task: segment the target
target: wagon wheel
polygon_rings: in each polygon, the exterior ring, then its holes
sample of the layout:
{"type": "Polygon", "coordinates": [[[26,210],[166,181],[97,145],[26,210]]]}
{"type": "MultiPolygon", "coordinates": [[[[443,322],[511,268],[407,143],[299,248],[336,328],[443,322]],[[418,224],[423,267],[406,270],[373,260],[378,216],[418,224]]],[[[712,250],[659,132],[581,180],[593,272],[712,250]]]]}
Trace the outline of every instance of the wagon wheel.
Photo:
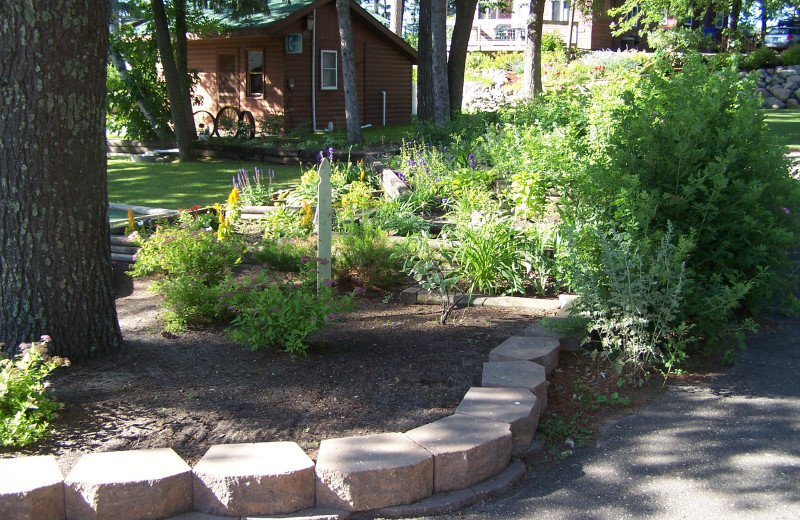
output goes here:
{"type": "Polygon", "coordinates": [[[237,138],[250,139],[254,139],[256,130],[254,116],[250,111],[242,111],[239,116],[239,126],[236,135],[237,138]]]}
{"type": "Polygon", "coordinates": [[[215,121],[216,128],[215,129],[216,135],[220,137],[232,137],[236,135],[238,126],[237,124],[240,118],[240,113],[238,109],[232,106],[225,106],[218,111],[215,121]]]}
{"type": "Polygon", "coordinates": [[[215,135],[216,133],[216,122],[213,114],[205,110],[201,110],[193,113],[195,128],[198,135],[204,134],[215,135]]]}

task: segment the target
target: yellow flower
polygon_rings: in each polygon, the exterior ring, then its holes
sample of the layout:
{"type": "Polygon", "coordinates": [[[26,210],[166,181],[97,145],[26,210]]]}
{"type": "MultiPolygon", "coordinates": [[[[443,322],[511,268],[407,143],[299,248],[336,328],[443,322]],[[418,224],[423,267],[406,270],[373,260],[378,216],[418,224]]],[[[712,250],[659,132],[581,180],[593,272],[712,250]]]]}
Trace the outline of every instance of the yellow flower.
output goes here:
{"type": "Polygon", "coordinates": [[[134,214],[132,208],[129,207],[127,212],[128,224],[131,230],[135,230],[134,214]]]}
{"type": "Polygon", "coordinates": [[[234,186],[231,191],[228,198],[228,204],[230,205],[234,205],[238,202],[239,196],[237,188],[234,186]]]}

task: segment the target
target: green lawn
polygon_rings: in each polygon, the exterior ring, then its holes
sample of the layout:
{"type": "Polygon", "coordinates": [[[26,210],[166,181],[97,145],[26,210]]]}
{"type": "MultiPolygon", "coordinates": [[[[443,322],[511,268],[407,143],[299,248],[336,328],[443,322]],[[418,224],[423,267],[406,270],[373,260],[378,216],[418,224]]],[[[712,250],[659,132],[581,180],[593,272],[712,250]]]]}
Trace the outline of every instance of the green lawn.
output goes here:
{"type": "Polygon", "coordinates": [[[800,150],[800,110],[765,110],[765,118],[771,133],[792,150],[800,150]]]}
{"type": "Polygon", "coordinates": [[[232,186],[232,178],[240,168],[248,169],[251,179],[256,165],[266,173],[269,168],[275,171],[273,185],[275,189],[287,187],[298,183],[302,172],[299,166],[285,166],[262,164],[232,160],[214,159],[206,159],[189,163],[175,163],[160,164],[133,162],[127,159],[108,158],[108,192],[109,202],[172,209],[189,208],[195,205],[205,206],[226,200],[232,186]]]}

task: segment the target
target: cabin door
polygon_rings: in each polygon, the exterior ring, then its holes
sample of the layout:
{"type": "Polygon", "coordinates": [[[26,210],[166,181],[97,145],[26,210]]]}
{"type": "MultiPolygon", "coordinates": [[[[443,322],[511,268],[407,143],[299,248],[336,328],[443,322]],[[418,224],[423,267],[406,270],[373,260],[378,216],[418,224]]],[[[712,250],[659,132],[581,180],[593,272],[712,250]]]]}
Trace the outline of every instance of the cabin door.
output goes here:
{"type": "Polygon", "coordinates": [[[217,54],[217,73],[218,107],[233,106],[238,109],[238,83],[237,79],[236,54],[217,54]]]}

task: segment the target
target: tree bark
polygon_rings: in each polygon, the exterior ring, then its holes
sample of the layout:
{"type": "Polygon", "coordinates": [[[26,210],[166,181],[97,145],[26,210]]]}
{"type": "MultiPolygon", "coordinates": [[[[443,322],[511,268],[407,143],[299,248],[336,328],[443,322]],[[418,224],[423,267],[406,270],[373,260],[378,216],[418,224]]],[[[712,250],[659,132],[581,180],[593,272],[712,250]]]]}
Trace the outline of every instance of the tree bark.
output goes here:
{"type": "Polygon", "coordinates": [[[0,339],[10,351],[22,342],[37,340],[42,334],[52,336],[52,353],[79,360],[117,351],[122,344],[113,297],[109,240],[105,136],[105,73],[108,38],[108,3],[85,0],[50,0],[46,8],[32,8],[29,2],[8,1],[0,3],[0,43],[3,52],[0,62],[0,182],[0,339]]]}
{"type": "Polygon", "coordinates": [[[433,122],[437,124],[447,124],[450,119],[450,111],[447,55],[446,24],[447,0],[431,0],[431,15],[430,19],[431,29],[431,60],[432,70],[437,72],[432,75],[433,97],[433,122]]]}
{"type": "Polygon", "coordinates": [[[181,90],[180,94],[181,112],[184,119],[184,124],[189,130],[189,140],[196,139],[197,135],[194,123],[191,92],[191,83],[188,66],[187,32],[186,9],[186,0],[173,0],[175,15],[175,58],[181,90]]]}
{"type": "Polygon", "coordinates": [[[477,4],[477,0],[455,0],[455,7],[456,11],[454,28],[451,40],[448,60],[447,64],[450,107],[451,114],[459,113],[462,107],[464,79],[469,40],[477,4]]]}
{"type": "Polygon", "coordinates": [[[170,109],[172,116],[179,154],[180,161],[189,161],[193,159],[191,151],[191,141],[195,133],[193,121],[190,127],[185,114],[185,106],[182,100],[183,90],[181,86],[182,82],[177,67],[172,45],[166,13],[163,0],[150,0],[156,35],[156,39],[170,103],[170,109]]]}
{"type": "Polygon", "coordinates": [[[532,0],[530,6],[530,10],[527,22],[527,31],[523,85],[521,91],[521,96],[531,98],[542,92],[543,88],[541,76],[541,49],[544,7],[545,7],[545,0],[532,0]]]}
{"type": "Polygon", "coordinates": [[[345,99],[345,108],[348,142],[352,144],[360,144],[363,140],[361,131],[358,104],[352,29],[350,17],[350,0],[336,0],[336,4],[342,61],[343,84],[345,99]]]}
{"type": "Polygon", "coordinates": [[[431,28],[431,4],[433,0],[420,0],[419,5],[418,38],[418,65],[417,69],[418,89],[418,119],[421,121],[431,121],[433,118],[433,107],[434,103],[433,90],[433,74],[431,28]]]}
{"type": "Polygon", "coordinates": [[[403,36],[403,19],[405,3],[404,0],[392,0],[391,6],[391,11],[390,30],[397,35],[401,37],[403,36]]]}

